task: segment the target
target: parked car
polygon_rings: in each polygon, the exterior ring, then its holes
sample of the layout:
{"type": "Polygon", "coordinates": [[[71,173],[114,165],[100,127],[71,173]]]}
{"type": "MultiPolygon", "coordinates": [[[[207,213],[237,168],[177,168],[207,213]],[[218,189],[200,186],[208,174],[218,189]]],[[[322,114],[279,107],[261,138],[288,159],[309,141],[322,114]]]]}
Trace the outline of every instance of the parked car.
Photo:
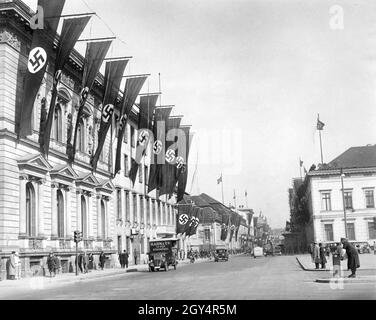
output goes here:
{"type": "Polygon", "coordinates": [[[280,246],[275,246],[273,250],[273,255],[282,255],[282,251],[280,246]]]}
{"type": "Polygon", "coordinates": [[[217,262],[220,260],[223,261],[228,261],[229,257],[227,249],[223,248],[219,249],[216,249],[215,255],[214,257],[214,261],[217,262]]]}
{"type": "Polygon", "coordinates": [[[371,248],[368,242],[349,242],[355,246],[359,254],[367,253],[371,253],[371,248]]]}
{"type": "Polygon", "coordinates": [[[254,258],[259,257],[260,257],[264,256],[264,252],[262,247],[255,247],[253,251],[253,254],[254,258]]]}

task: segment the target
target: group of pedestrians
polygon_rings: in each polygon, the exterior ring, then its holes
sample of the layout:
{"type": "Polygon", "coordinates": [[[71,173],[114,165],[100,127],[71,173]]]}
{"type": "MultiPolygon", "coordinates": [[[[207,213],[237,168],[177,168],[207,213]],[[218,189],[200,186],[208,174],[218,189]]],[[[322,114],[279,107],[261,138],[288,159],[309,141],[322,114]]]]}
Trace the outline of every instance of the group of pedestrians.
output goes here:
{"type": "Polygon", "coordinates": [[[341,242],[331,246],[328,252],[322,243],[318,244],[314,242],[311,248],[311,253],[312,261],[315,265],[316,269],[320,269],[320,263],[322,269],[325,269],[327,261],[326,257],[329,252],[332,254],[333,274],[336,277],[342,276],[341,265],[341,261],[347,259],[347,270],[351,270],[351,274],[347,277],[352,278],[356,278],[356,271],[360,266],[359,255],[357,249],[345,238],[341,238],[341,242]]]}
{"type": "Polygon", "coordinates": [[[59,274],[60,266],[60,260],[55,254],[51,252],[48,257],[47,260],[47,266],[49,271],[50,277],[55,277],[58,272],[59,274]]]}
{"type": "Polygon", "coordinates": [[[119,254],[119,260],[121,267],[122,268],[124,269],[125,267],[128,268],[129,260],[129,255],[125,249],[123,252],[119,254]]]}

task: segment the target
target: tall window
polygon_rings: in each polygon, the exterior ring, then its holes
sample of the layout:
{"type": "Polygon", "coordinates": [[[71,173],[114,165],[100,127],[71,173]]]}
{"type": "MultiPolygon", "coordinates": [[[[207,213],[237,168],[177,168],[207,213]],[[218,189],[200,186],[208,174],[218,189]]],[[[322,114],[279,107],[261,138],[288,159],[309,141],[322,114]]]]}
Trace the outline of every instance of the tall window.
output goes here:
{"type": "Polygon", "coordinates": [[[124,153],[124,175],[125,177],[129,177],[129,170],[128,159],[128,155],[125,155],[124,153]]]}
{"type": "Polygon", "coordinates": [[[58,226],[58,237],[60,238],[64,238],[65,236],[65,226],[64,228],[65,220],[65,216],[64,199],[63,195],[61,191],[62,190],[57,190],[57,208],[58,220],[57,218],[58,226]]]}
{"type": "Polygon", "coordinates": [[[117,191],[117,218],[120,219],[122,218],[122,201],[121,197],[122,191],[123,190],[119,189],[117,191]]]}
{"type": "Polygon", "coordinates": [[[325,211],[331,211],[331,196],[330,192],[324,192],[321,194],[322,200],[322,210],[325,211]]]}
{"type": "Polygon", "coordinates": [[[148,181],[149,171],[148,166],[145,165],[144,170],[144,180],[146,185],[148,185],[148,181]]]}
{"type": "Polygon", "coordinates": [[[81,152],[85,152],[85,132],[83,120],[82,119],[79,123],[78,130],[78,131],[77,150],[81,152]]]}
{"type": "Polygon", "coordinates": [[[131,138],[130,136],[131,140],[131,147],[135,147],[135,129],[132,125],[130,128],[131,128],[131,138]]]}
{"type": "Polygon", "coordinates": [[[126,211],[125,216],[126,214],[125,219],[126,221],[130,221],[130,196],[128,191],[126,191],[125,196],[126,194],[125,200],[126,198],[126,211]]]}
{"type": "Polygon", "coordinates": [[[157,209],[158,221],[161,226],[163,224],[161,219],[162,215],[161,208],[161,203],[159,200],[157,204],[157,209]]]}
{"type": "Polygon", "coordinates": [[[348,209],[353,209],[352,196],[352,192],[350,191],[346,191],[344,192],[345,208],[348,209]]]}
{"type": "Polygon", "coordinates": [[[105,239],[106,237],[106,219],[105,204],[103,200],[101,200],[101,220],[102,228],[101,233],[102,239],[105,239]]]}
{"type": "Polygon", "coordinates": [[[26,234],[31,237],[35,237],[36,235],[36,220],[35,199],[35,192],[32,183],[27,183],[26,186],[26,234]]]}
{"type": "Polygon", "coordinates": [[[367,208],[375,208],[374,199],[374,190],[365,190],[366,207],[367,208]]]}
{"type": "Polygon", "coordinates": [[[133,211],[134,221],[137,221],[137,195],[133,195],[133,211]]]}
{"type": "Polygon", "coordinates": [[[62,132],[62,110],[60,104],[57,104],[55,107],[54,115],[53,130],[53,139],[57,141],[62,142],[63,141],[62,132]]]}
{"type": "Polygon", "coordinates": [[[148,197],[146,200],[146,223],[149,224],[150,224],[150,200],[148,197]]]}
{"type": "Polygon", "coordinates": [[[374,222],[368,222],[369,240],[370,239],[376,239],[376,226],[374,222]]]}
{"type": "Polygon", "coordinates": [[[87,222],[87,211],[86,200],[84,196],[82,194],[81,199],[81,228],[82,234],[84,239],[87,239],[88,235],[87,222]]]}
{"type": "Polygon", "coordinates": [[[355,227],[354,223],[347,223],[347,229],[348,239],[351,240],[356,240],[355,237],[355,227]]]}
{"type": "Polygon", "coordinates": [[[152,200],[152,216],[153,224],[156,224],[156,211],[155,204],[155,200],[152,200]]]}
{"type": "Polygon", "coordinates": [[[139,183],[143,183],[143,167],[140,163],[139,165],[139,171],[138,169],[139,177],[139,183]]]}
{"type": "Polygon", "coordinates": [[[140,195],[140,217],[141,223],[144,223],[144,201],[143,201],[144,199],[142,195],[140,195]]]}
{"type": "Polygon", "coordinates": [[[324,226],[325,236],[325,240],[328,241],[334,241],[333,230],[333,225],[331,224],[325,224],[324,226]]]}

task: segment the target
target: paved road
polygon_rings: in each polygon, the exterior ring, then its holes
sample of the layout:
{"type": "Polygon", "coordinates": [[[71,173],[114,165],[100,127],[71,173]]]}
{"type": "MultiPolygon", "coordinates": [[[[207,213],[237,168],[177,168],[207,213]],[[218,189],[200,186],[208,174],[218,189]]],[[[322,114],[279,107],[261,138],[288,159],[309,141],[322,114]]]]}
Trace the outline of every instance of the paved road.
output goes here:
{"type": "Polygon", "coordinates": [[[332,289],[329,284],[323,284],[315,283],[314,280],[323,276],[323,272],[311,272],[303,271],[298,265],[294,257],[288,256],[259,258],[255,259],[245,256],[231,257],[229,262],[208,262],[181,267],[174,271],[150,273],[146,272],[126,274],[107,278],[92,280],[41,290],[30,290],[22,294],[6,297],[8,299],[45,299],[49,300],[62,299],[82,299],[86,300],[95,299],[144,299],[148,300],[161,299],[175,300],[184,299],[207,299],[211,300],[222,299],[240,299],[244,300],[263,299],[376,299],[376,283],[358,284],[345,284],[343,289],[332,289]]]}

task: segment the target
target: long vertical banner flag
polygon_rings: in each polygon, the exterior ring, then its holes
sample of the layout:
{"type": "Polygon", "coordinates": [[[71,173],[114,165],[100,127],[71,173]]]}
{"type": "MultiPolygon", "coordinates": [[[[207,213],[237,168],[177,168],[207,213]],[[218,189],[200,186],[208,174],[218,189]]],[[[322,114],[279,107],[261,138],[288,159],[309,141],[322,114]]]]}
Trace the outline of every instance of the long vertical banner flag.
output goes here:
{"type": "Polygon", "coordinates": [[[136,158],[132,160],[131,168],[129,174],[131,181],[134,186],[139,166],[146,152],[150,139],[150,132],[152,128],[152,122],[153,116],[156,106],[157,101],[159,97],[159,94],[144,96],[140,98],[138,127],[139,129],[137,145],[136,150],[136,158]]]}
{"type": "MultiPolygon", "coordinates": [[[[31,119],[35,100],[37,95],[45,73],[47,65],[50,60],[53,49],[53,43],[54,39],[60,19],[61,14],[65,4],[65,0],[38,0],[38,8],[43,8],[43,14],[42,21],[38,21],[38,24],[42,24],[44,28],[38,28],[33,31],[33,35],[31,49],[28,58],[28,62],[26,74],[24,82],[25,83],[23,96],[21,105],[17,106],[16,117],[16,131],[19,137],[17,138],[26,137],[32,134],[31,119]]],[[[42,17],[38,16],[38,20],[42,17]]]]}
{"type": "Polygon", "coordinates": [[[123,138],[125,133],[127,120],[134,104],[147,78],[146,76],[130,78],[126,80],[121,110],[120,116],[118,120],[118,127],[117,144],[116,155],[114,177],[121,169],[121,154],[123,138]]]}
{"type": "Polygon", "coordinates": [[[199,224],[199,213],[201,209],[199,207],[195,206],[193,206],[192,211],[192,213],[189,220],[188,225],[185,232],[186,236],[190,237],[191,236],[195,234],[198,226],[199,224]]]}
{"type": "Polygon", "coordinates": [[[50,106],[46,126],[42,126],[46,129],[41,132],[39,141],[42,154],[48,155],[49,149],[51,131],[54,115],[56,99],[57,99],[57,87],[60,81],[63,69],[77,41],[85,28],[91,17],[87,15],[86,17],[74,18],[64,20],[56,56],[54,72],[53,74],[54,78],[50,106]]]}
{"type": "Polygon", "coordinates": [[[192,204],[179,204],[178,207],[178,217],[176,227],[176,234],[183,234],[190,219],[190,218],[192,211],[192,204]]]}
{"type": "Polygon", "coordinates": [[[102,106],[101,117],[101,121],[100,128],[98,134],[98,145],[95,153],[91,159],[91,163],[93,171],[95,171],[97,167],[98,160],[103,148],[107,135],[109,129],[112,122],[112,119],[119,91],[119,87],[127,64],[129,60],[125,60],[111,61],[106,63],[105,74],[105,78],[104,82],[105,90],[102,106]]]}
{"type": "Polygon", "coordinates": [[[190,147],[193,139],[193,135],[190,134],[190,127],[181,127],[182,131],[183,130],[186,137],[186,158],[181,158],[182,162],[177,163],[178,172],[177,183],[178,181],[177,194],[177,202],[179,202],[183,199],[185,192],[187,184],[188,176],[188,162],[190,147]]]}
{"type": "Polygon", "coordinates": [[[230,230],[230,242],[231,242],[234,235],[236,231],[236,225],[238,217],[238,214],[234,213],[233,213],[231,217],[230,230]]]}
{"type": "Polygon", "coordinates": [[[164,158],[165,144],[165,124],[172,110],[172,107],[166,107],[164,108],[158,108],[155,110],[154,119],[153,129],[154,141],[152,150],[153,150],[152,162],[150,168],[149,172],[148,187],[148,193],[159,187],[161,185],[160,176],[159,172],[162,164],[158,163],[158,159],[164,158]]]}
{"type": "Polygon", "coordinates": [[[68,135],[67,144],[67,153],[69,161],[73,163],[75,157],[79,124],[83,116],[84,107],[88,97],[88,95],[92,88],[96,77],[105,58],[111,45],[112,41],[105,41],[101,42],[89,42],[87,45],[85,57],[84,66],[82,85],[82,89],[80,97],[79,106],[76,122],[73,140],[73,147],[71,141],[71,135],[68,135]]]}
{"type": "Polygon", "coordinates": [[[179,129],[182,118],[177,116],[176,118],[172,118],[168,119],[166,127],[166,140],[165,144],[167,150],[165,156],[165,163],[162,165],[160,173],[161,183],[159,186],[160,188],[160,195],[165,195],[163,194],[171,195],[174,191],[176,185],[176,181],[177,171],[176,164],[177,152],[173,145],[175,141],[169,141],[167,135],[170,130],[175,129],[179,129]]]}

